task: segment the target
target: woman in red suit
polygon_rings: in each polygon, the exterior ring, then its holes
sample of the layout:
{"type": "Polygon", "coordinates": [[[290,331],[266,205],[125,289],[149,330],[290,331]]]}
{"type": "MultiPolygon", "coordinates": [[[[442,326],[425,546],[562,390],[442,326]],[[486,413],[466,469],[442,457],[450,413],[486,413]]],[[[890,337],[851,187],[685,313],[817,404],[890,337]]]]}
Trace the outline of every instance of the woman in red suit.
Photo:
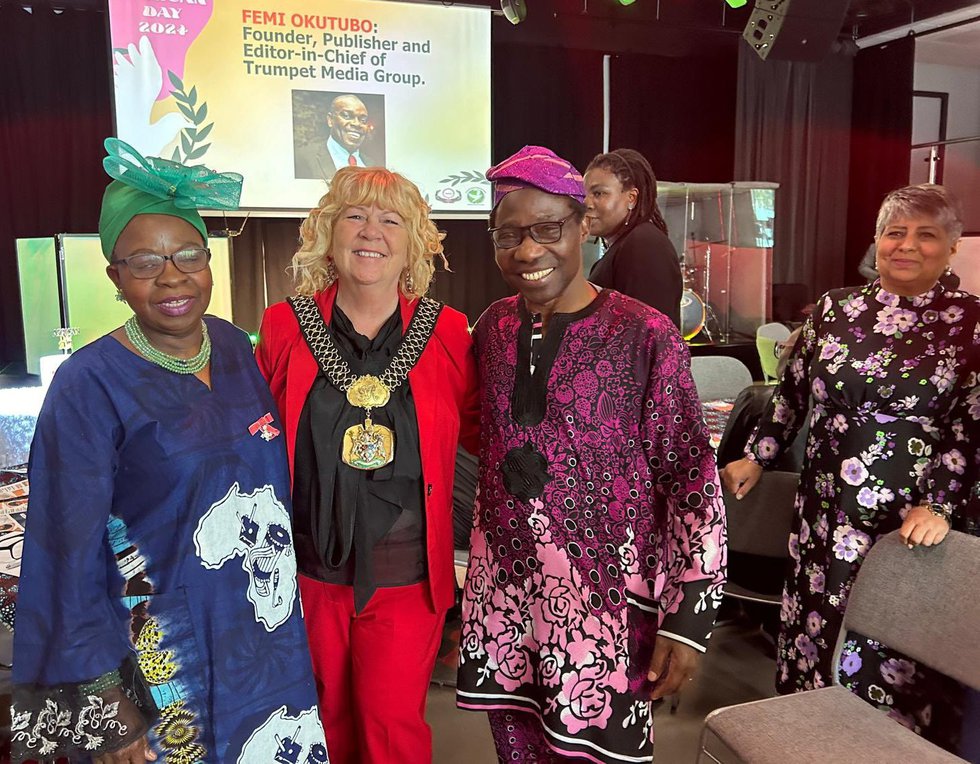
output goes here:
{"type": "Polygon", "coordinates": [[[293,482],[294,528],[302,598],[330,758],[333,764],[352,762],[431,762],[431,732],[424,719],[425,699],[446,612],[454,600],[452,484],[457,441],[475,452],[477,433],[476,375],[466,317],[424,296],[432,278],[435,257],[443,257],[439,234],[416,187],[399,175],[380,168],[345,167],[333,177],[331,188],[301,226],[302,246],[292,260],[297,296],[266,310],[256,357],[277,401],[284,424],[293,482]]]}

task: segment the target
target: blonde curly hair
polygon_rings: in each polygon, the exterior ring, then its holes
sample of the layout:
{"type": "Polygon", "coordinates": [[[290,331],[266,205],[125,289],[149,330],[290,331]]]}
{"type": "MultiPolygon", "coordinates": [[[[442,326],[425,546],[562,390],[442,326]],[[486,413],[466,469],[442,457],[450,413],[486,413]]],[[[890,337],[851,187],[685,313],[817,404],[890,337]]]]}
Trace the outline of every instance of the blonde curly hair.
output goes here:
{"type": "Polygon", "coordinates": [[[413,299],[425,295],[431,283],[435,268],[435,258],[439,257],[448,271],[448,265],[441,242],[444,237],[429,218],[430,208],[414,184],[399,174],[379,167],[368,168],[349,166],[336,171],[328,190],[300,227],[302,244],[292,259],[291,269],[297,294],[310,296],[330,286],[338,278],[335,269],[330,267],[329,258],[334,224],[345,209],[354,206],[373,206],[394,212],[401,216],[408,234],[407,264],[399,279],[399,288],[406,297],[413,299]]]}

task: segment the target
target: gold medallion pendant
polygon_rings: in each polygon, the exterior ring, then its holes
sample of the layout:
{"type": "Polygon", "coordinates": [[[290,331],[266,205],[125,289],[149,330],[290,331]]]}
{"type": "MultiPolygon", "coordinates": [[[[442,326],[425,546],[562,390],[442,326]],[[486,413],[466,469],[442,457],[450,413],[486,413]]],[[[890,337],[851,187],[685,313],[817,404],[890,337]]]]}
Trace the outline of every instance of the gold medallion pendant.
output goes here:
{"type": "MultiPolygon", "coordinates": [[[[391,429],[381,425],[374,425],[369,415],[362,424],[354,425],[346,430],[343,438],[342,459],[344,463],[356,469],[367,470],[377,469],[391,463],[394,455],[394,434],[391,429]]],[[[382,386],[386,394],[386,403],[388,391],[382,386]]],[[[347,396],[350,397],[350,389],[347,396]]]]}
{"type": "Polygon", "coordinates": [[[346,393],[347,400],[353,406],[369,410],[384,407],[390,399],[390,391],[377,376],[365,375],[358,378],[351,384],[346,393]]]}

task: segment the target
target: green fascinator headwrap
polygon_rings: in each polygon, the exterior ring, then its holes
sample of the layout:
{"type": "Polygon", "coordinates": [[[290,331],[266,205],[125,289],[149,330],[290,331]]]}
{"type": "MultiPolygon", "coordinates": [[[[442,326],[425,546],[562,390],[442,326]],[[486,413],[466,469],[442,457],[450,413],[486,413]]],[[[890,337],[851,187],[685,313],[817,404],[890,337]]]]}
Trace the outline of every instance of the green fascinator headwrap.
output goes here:
{"type": "Polygon", "coordinates": [[[111,261],[113,249],[121,233],[133,217],[140,214],[164,214],[184,219],[198,230],[207,244],[207,230],[198,209],[234,210],[238,208],[244,176],[236,173],[217,173],[202,165],[186,166],[177,162],[156,157],[143,157],[133,148],[117,138],[109,138],[103,143],[109,155],[103,159],[103,165],[108,175],[115,179],[105,190],[98,229],[105,258],[111,261]]]}

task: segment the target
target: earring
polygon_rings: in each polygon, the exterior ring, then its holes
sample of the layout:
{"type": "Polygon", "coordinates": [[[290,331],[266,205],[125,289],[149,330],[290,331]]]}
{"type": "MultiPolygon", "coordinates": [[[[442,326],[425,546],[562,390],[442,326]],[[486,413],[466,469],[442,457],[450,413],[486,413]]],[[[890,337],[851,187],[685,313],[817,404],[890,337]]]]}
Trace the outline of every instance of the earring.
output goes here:
{"type": "Polygon", "coordinates": [[[948,276],[952,274],[953,272],[951,265],[947,265],[944,271],[944,275],[948,276]]]}
{"type": "Polygon", "coordinates": [[[338,279],[338,274],[333,259],[328,258],[326,262],[326,277],[328,285],[334,282],[338,279]]]}
{"type": "Polygon", "coordinates": [[[410,295],[415,294],[415,286],[411,271],[406,268],[403,272],[403,283],[405,292],[410,295]]]}
{"type": "Polygon", "coordinates": [[[126,302],[126,300],[121,290],[122,289],[117,288],[115,296],[115,300],[119,302],[126,302]]]}
{"type": "Polygon", "coordinates": [[[631,216],[634,206],[633,204],[628,204],[628,213],[624,225],[627,226],[630,224],[631,216]]]}

